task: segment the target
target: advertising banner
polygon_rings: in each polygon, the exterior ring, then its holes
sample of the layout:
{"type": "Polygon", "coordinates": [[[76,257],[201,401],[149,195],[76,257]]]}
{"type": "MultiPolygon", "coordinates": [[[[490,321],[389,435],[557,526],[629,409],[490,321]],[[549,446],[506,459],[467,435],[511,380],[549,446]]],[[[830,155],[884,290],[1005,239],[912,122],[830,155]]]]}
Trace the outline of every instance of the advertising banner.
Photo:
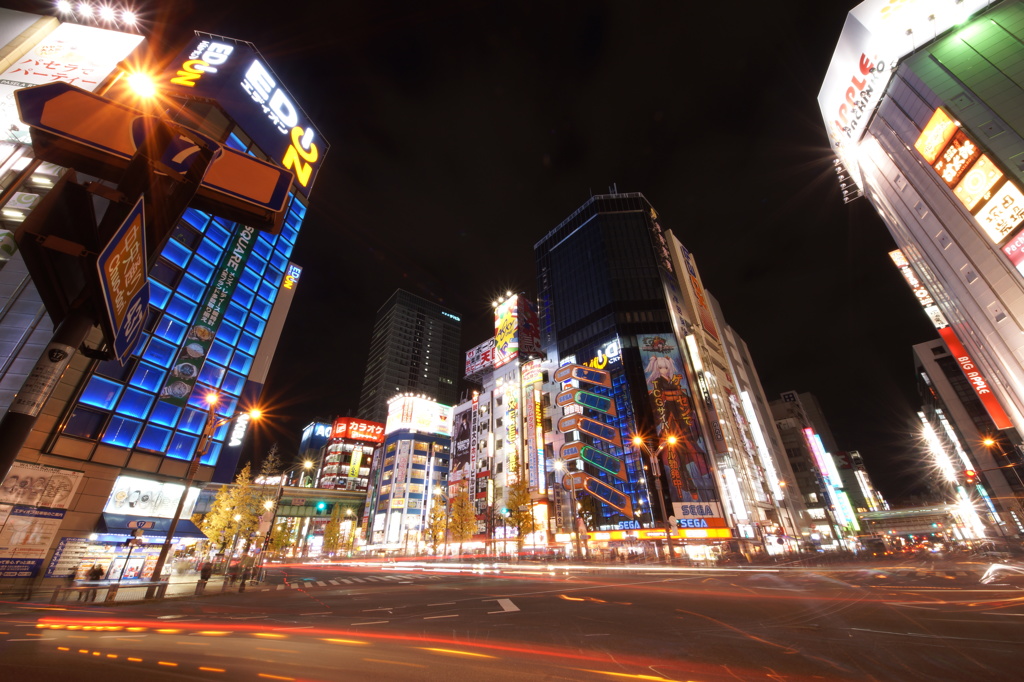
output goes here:
{"type": "MultiPolygon", "coordinates": [[[[163,482],[122,475],[117,478],[103,511],[122,515],[156,517],[169,519],[173,517],[184,486],[176,483],[163,482]]],[[[199,488],[191,487],[180,518],[189,518],[199,494],[199,488]]]]}
{"type": "Polygon", "coordinates": [[[94,91],[99,85],[144,39],[142,35],[125,33],[72,23],[62,23],[22,57],[16,60],[0,76],[0,123],[6,141],[31,144],[28,126],[21,122],[13,95],[15,90],[35,85],[63,81],[88,91],[94,91]]]}
{"type": "Polygon", "coordinates": [[[15,505],[36,506],[61,509],[67,509],[84,475],[83,472],[15,461],[0,487],[0,502],[15,505]]]}
{"type": "Polygon", "coordinates": [[[491,338],[486,341],[478,345],[466,352],[465,369],[465,375],[468,376],[476,373],[482,370],[492,368],[494,359],[495,339],[491,338]]]}
{"type": "Polygon", "coordinates": [[[637,344],[646,375],[649,397],[660,436],[675,435],[678,440],[677,445],[663,448],[661,457],[672,502],[709,502],[718,501],[705,442],[695,413],[692,391],[682,369],[682,358],[673,334],[667,333],[662,335],[637,336],[637,344]]]}
{"type": "Polygon", "coordinates": [[[331,438],[348,439],[376,443],[383,443],[384,439],[385,424],[347,417],[334,420],[331,438]]]}
{"type": "Polygon", "coordinates": [[[171,68],[161,79],[160,88],[179,96],[215,100],[272,160],[294,174],[299,191],[308,197],[318,171],[329,149],[329,145],[252,44],[196,32],[196,36],[171,64],[171,68]]]}
{"type": "Polygon", "coordinates": [[[494,368],[499,368],[516,359],[519,351],[518,328],[517,305],[518,297],[514,295],[495,308],[495,335],[494,368]]]}
{"type": "Polygon", "coordinates": [[[470,455],[472,435],[471,420],[472,405],[468,404],[461,407],[454,415],[454,433],[452,439],[451,458],[449,482],[454,483],[460,481],[469,476],[471,459],[470,455]]]}
{"type": "Polygon", "coordinates": [[[519,329],[518,334],[519,352],[528,355],[533,355],[541,352],[539,318],[534,303],[521,295],[518,304],[518,323],[519,329]]]}
{"type": "Polygon", "coordinates": [[[385,433],[389,434],[397,430],[407,430],[436,435],[451,436],[452,407],[443,405],[430,400],[413,396],[404,396],[389,403],[385,433]]]}
{"type": "Polygon", "coordinates": [[[0,559],[17,560],[34,560],[39,562],[35,564],[36,571],[57,534],[66,511],[61,509],[49,509],[16,505],[11,510],[0,532],[0,559]]]}
{"type": "Polygon", "coordinates": [[[247,260],[257,239],[257,229],[239,224],[229,249],[225,253],[219,270],[209,291],[204,305],[197,314],[197,319],[186,336],[185,342],[169,373],[167,381],[161,392],[160,399],[181,407],[185,406],[198,378],[210,346],[219,328],[224,314],[237,286],[247,260]]]}

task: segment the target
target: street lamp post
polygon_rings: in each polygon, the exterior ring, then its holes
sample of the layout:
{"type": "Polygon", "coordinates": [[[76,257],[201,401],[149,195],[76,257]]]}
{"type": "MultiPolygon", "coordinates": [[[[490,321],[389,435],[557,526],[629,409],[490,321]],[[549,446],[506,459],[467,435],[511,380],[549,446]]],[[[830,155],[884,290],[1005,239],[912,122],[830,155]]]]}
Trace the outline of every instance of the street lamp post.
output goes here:
{"type": "Polygon", "coordinates": [[[672,538],[672,531],[666,510],[661,478],[661,469],[658,457],[666,446],[674,446],[677,442],[677,438],[673,435],[668,435],[656,451],[652,453],[641,436],[635,435],[632,440],[633,444],[647,452],[654,475],[656,491],[660,511],[666,533],[667,555],[669,564],[674,563],[674,552],[672,538]]]}
{"type": "MultiPolygon", "coordinates": [[[[573,510],[573,531],[572,535],[577,557],[581,561],[585,560],[581,549],[580,524],[580,518],[575,488],[575,478],[570,475],[570,484],[571,502],[573,510]]],[[[567,466],[564,460],[555,460],[554,465],[555,469],[559,471],[567,471],[567,466]]]]}
{"type": "MultiPolygon", "coordinates": [[[[153,575],[155,579],[159,581],[169,552],[177,525],[180,519],[189,490],[200,465],[202,457],[207,453],[216,429],[231,421],[244,412],[237,412],[226,418],[217,419],[215,408],[219,400],[218,394],[211,392],[205,397],[208,407],[206,423],[198,445],[187,470],[184,486],[155,566],[153,575]]],[[[253,409],[248,412],[251,418],[258,419],[261,415],[259,410],[253,409]]]]}

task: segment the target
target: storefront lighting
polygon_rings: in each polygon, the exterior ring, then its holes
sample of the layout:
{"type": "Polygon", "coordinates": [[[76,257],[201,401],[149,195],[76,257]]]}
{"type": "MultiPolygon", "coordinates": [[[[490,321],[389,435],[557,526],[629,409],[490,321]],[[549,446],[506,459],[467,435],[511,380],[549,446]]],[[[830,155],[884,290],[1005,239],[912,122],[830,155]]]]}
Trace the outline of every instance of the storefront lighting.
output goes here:
{"type": "Polygon", "coordinates": [[[67,0],[60,0],[56,3],[58,12],[63,14],[67,14],[72,12],[72,4],[67,0]]]}
{"type": "Polygon", "coordinates": [[[93,13],[93,8],[88,4],[83,2],[78,4],[77,9],[77,15],[84,17],[91,17],[93,13]]]}
{"type": "Polygon", "coordinates": [[[116,16],[115,10],[111,6],[107,5],[101,5],[98,10],[99,17],[106,21],[114,21],[116,16]]]}

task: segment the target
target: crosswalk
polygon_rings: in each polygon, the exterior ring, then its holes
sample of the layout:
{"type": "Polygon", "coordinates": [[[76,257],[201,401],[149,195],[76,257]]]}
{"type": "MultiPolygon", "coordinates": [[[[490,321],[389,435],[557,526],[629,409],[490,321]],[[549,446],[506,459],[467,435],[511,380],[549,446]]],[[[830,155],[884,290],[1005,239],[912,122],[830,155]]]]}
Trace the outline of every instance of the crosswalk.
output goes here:
{"type": "Polygon", "coordinates": [[[414,580],[437,580],[443,576],[414,573],[408,574],[392,574],[384,576],[369,576],[331,579],[317,581],[309,578],[291,581],[273,586],[266,586],[259,589],[259,591],[266,591],[296,589],[304,589],[312,587],[324,587],[384,582],[408,582],[414,580]]]}

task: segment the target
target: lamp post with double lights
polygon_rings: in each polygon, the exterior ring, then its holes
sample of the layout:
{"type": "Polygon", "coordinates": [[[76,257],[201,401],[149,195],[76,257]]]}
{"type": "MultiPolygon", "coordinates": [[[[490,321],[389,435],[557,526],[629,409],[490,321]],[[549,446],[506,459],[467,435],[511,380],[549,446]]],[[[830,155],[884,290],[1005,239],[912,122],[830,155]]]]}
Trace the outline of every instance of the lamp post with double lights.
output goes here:
{"type": "Polygon", "coordinates": [[[303,470],[299,480],[300,485],[297,487],[304,487],[302,484],[307,473],[315,466],[315,462],[306,459],[302,462],[294,465],[284,470],[279,474],[278,490],[274,500],[268,499],[264,501],[264,508],[268,511],[272,511],[269,528],[264,540],[263,546],[261,552],[261,556],[267,551],[272,535],[275,531],[275,526],[277,514],[288,474],[299,469],[303,470]]]}
{"type": "MultiPolygon", "coordinates": [[[[576,498],[575,482],[575,478],[570,475],[570,484],[571,502],[573,510],[573,531],[572,535],[574,542],[577,557],[580,561],[584,561],[584,557],[581,546],[580,527],[581,523],[578,502],[576,498]]],[[[567,463],[563,460],[556,460],[553,465],[557,471],[564,472],[568,471],[567,463]]]]}
{"type": "Polygon", "coordinates": [[[662,443],[655,452],[651,452],[642,436],[634,435],[632,439],[633,444],[648,454],[651,469],[653,470],[657,497],[660,511],[666,533],[667,554],[669,564],[674,563],[674,552],[672,538],[672,531],[665,505],[661,476],[661,468],[658,458],[663,450],[667,447],[675,446],[679,440],[675,436],[670,434],[665,437],[662,443]]]}
{"type": "Polygon", "coordinates": [[[204,399],[208,406],[206,422],[197,447],[190,462],[188,467],[183,489],[154,569],[153,575],[156,580],[160,579],[172,542],[189,490],[200,465],[202,458],[208,451],[216,430],[243,414],[248,414],[252,420],[258,420],[261,416],[261,411],[257,409],[235,412],[231,416],[218,419],[216,409],[220,396],[214,392],[209,392],[204,399]]]}
{"type": "MultiPolygon", "coordinates": [[[[990,469],[983,469],[980,471],[989,471],[1007,469],[1012,470],[1018,482],[1019,488],[1015,491],[1010,484],[1011,493],[1012,492],[1019,511],[1024,512],[1024,500],[1021,499],[1024,494],[1024,481],[1017,467],[1021,466],[1021,462],[1012,462],[1005,465],[999,465],[990,469]]],[[[996,440],[990,437],[985,439],[981,442],[988,448],[992,448],[998,445],[996,440]]],[[[999,452],[998,456],[1007,458],[1007,462],[1011,460],[1010,452],[999,452]]],[[[1012,451],[1016,452],[1019,459],[1021,453],[1020,446],[1014,446],[1012,451]]]]}

